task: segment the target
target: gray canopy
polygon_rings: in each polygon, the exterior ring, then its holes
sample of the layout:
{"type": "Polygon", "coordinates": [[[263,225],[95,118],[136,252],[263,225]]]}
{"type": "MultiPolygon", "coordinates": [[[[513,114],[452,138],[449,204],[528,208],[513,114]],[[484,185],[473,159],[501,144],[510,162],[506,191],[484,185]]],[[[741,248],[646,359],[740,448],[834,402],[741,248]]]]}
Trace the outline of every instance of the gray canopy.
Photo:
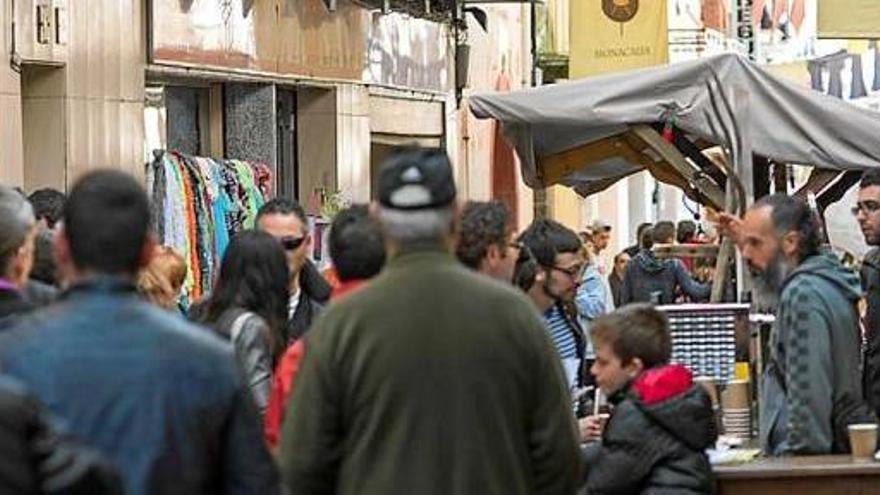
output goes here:
{"type": "MultiPolygon", "coordinates": [[[[477,117],[496,119],[520,158],[524,180],[532,188],[558,183],[572,187],[584,196],[600,190],[628,175],[647,168],[656,176],[680,174],[681,169],[653,167],[665,158],[658,147],[658,124],[672,122],[677,130],[706,145],[729,144],[731,120],[719,111],[721,94],[732,107],[739,129],[745,129],[753,152],[777,162],[811,165],[826,169],[845,170],[862,169],[880,165],[880,113],[858,108],[844,101],[803,88],[774,76],[741,56],[726,54],[694,61],[506,93],[476,95],[470,98],[470,108],[477,117]],[[734,90],[748,94],[745,108],[740,97],[730,98],[734,90]]],[[[695,178],[685,175],[681,182],[667,176],[666,182],[687,184],[695,178]]]]}

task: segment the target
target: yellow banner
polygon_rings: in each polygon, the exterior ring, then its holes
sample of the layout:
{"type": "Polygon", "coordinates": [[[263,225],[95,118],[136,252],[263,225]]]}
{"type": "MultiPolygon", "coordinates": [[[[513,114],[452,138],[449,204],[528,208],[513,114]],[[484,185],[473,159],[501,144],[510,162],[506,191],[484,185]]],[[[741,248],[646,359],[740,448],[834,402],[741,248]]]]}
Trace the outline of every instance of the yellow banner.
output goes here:
{"type": "Polygon", "coordinates": [[[576,79],[604,73],[622,71],[663,64],[668,61],[667,0],[570,0],[570,51],[569,78],[576,79]]]}
{"type": "Polygon", "coordinates": [[[880,0],[822,0],[818,2],[818,34],[820,38],[858,38],[875,39],[880,38],[880,0]]]}

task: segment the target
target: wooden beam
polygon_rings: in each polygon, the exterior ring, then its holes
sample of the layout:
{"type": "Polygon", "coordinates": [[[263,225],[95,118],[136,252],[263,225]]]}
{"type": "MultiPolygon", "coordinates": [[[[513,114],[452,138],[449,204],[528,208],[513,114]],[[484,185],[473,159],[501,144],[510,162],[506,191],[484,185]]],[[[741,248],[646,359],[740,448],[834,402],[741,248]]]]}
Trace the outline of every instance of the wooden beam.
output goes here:
{"type": "Polygon", "coordinates": [[[553,155],[540,159],[537,166],[539,176],[545,187],[560,183],[565,177],[590,165],[615,157],[623,158],[631,163],[647,166],[644,162],[648,159],[638,151],[633,149],[621,135],[611,137],[590,143],[553,155]]]}
{"type": "Polygon", "coordinates": [[[792,195],[806,200],[807,195],[811,192],[817,195],[834,182],[842,173],[841,171],[828,169],[814,168],[811,172],[807,182],[797,191],[792,195]]]}
{"type": "Polygon", "coordinates": [[[725,204],[725,193],[712,182],[698,178],[698,171],[689,164],[683,154],[673,145],[665,140],[650,125],[637,125],[632,128],[631,132],[644,142],[677,172],[696,188],[716,207],[720,207],[725,204]]]}

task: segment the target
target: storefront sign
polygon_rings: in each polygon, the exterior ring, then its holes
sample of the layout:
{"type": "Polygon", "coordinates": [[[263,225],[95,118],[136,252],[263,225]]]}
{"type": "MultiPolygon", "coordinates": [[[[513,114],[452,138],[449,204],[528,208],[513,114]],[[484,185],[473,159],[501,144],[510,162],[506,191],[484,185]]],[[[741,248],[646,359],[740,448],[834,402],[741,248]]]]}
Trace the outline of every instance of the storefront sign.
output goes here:
{"type": "Polygon", "coordinates": [[[613,0],[596,1],[579,0],[571,2],[571,34],[570,77],[574,79],[599,74],[633,69],[666,63],[668,59],[667,20],[667,1],[613,0]]]}
{"type": "Polygon", "coordinates": [[[850,39],[855,38],[876,39],[880,38],[880,3],[876,0],[820,0],[818,4],[818,33],[820,38],[843,38],[850,39]]]}

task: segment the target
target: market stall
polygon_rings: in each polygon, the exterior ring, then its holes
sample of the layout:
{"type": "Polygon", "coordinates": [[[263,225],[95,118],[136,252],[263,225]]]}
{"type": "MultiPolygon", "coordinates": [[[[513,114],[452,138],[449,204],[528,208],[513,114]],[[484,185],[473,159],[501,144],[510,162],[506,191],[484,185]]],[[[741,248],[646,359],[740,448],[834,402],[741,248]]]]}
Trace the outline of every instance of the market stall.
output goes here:
{"type": "MultiPolygon", "coordinates": [[[[815,167],[812,177],[798,194],[815,193],[819,210],[838,199],[856,182],[862,169],[880,165],[880,148],[875,145],[880,126],[880,114],[857,108],[847,102],[803,88],[774,76],[739,55],[725,54],[700,60],[500,94],[486,94],[470,97],[470,108],[477,117],[496,119],[520,158],[523,180],[532,188],[567,185],[583,196],[600,192],[621,179],[646,169],[658,180],[681,188],[688,197],[720,210],[741,211],[753,199],[755,170],[768,177],[769,163],[810,165],[815,167]],[[723,159],[711,159],[708,150],[719,150],[723,159]]],[[[719,266],[727,262],[732,254],[732,246],[726,245],[719,254],[719,266]]],[[[713,296],[720,302],[725,271],[721,270],[713,296]]]]}
{"type": "MultiPolygon", "coordinates": [[[[496,119],[520,158],[523,180],[532,188],[566,185],[584,197],[599,192],[631,174],[647,169],[657,180],[679,187],[688,197],[718,210],[739,213],[754,199],[758,177],[770,182],[770,163],[814,166],[812,176],[796,194],[805,195],[820,213],[855,184],[864,169],[880,166],[880,115],[779,79],[740,56],[729,54],[688,62],[507,93],[472,96],[469,107],[478,118],[496,119]]],[[[721,413],[719,424],[745,442],[754,435],[757,412],[755,377],[760,373],[763,343],[770,320],[748,315],[748,305],[717,304],[724,300],[734,304],[742,291],[725,290],[729,280],[735,256],[732,243],[726,239],[718,249],[712,304],[662,308],[674,323],[673,357],[702,373],[721,413]]],[[[739,477],[751,476],[748,466],[738,471],[720,471],[723,493],[739,493],[731,488],[739,477]]],[[[842,474],[863,476],[847,466],[815,472],[829,478],[842,474]]],[[[865,475],[876,476],[876,470],[866,469],[865,475]]]]}

